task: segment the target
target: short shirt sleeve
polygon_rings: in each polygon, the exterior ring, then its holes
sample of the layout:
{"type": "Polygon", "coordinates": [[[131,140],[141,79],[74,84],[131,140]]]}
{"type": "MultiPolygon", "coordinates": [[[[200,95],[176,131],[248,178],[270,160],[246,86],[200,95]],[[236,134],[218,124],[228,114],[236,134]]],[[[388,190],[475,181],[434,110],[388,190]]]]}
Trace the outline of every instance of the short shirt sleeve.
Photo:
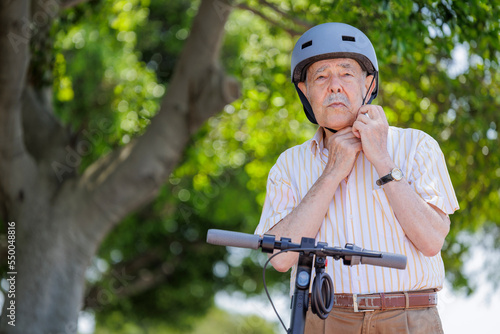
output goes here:
{"type": "Polygon", "coordinates": [[[282,155],[271,169],[268,176],[266,192],[266,196],[261,216],[260,221],[255,231],[255,234],[263,235],[292,211],[298,203],[297,198],[292,186],[290,178],[285,170],[284,157],[282,155]]]}
{"type": "Polygon", "coordinates": [[[445,213],[450,214],[459,209],[459,205],[455,193],[446,165],[444,156],[437,142],[431,136],[426,136],[418,146],[415,154],[412,168],[413,172],[410,180],[413,184],[417,193],[428,203],[432,204],[445,213]]]}

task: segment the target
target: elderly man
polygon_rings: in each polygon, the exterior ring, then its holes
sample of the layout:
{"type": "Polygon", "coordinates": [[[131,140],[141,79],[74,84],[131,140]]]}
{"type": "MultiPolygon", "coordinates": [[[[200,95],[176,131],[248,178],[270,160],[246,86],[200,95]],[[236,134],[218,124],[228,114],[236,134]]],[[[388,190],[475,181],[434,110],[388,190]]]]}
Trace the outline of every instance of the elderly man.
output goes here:
{"type": "MultiPolygon", "coordinates": [[[[437,300],[436,291],[442,288],[444,277],[444,268],[440,252],[450,224],[449,215],[459,208],[443,155],[437,142],[422,131],[389,126],[382,106],[370,104],[379,91],[377,58],[371,42],[360,30],[343,23],[325,23],[308,30],[297,42],[292,55],[292,78],[309,120],[320,126],[313,138],[282,153],[269,173],[266,198],[260,222],[256,230],[257,234],[274,234],[277,238],[288,237],[299,244],[302,237],[315,238],[332,246],[352,243],[363,248],[407,255],[408,263],[404,271],[367,265],[348,267],[337,261],[328,261],[327,270],[334,283],[334,308],[325,321],[308,312],[305,333],[442,333],[442,325],[436,309],[437,300]]],[[[294,253],[285,253],[273,259],[272,264],[278,271],[287,271],[292,268],[292,288],[298,255],[294,253]]]]}

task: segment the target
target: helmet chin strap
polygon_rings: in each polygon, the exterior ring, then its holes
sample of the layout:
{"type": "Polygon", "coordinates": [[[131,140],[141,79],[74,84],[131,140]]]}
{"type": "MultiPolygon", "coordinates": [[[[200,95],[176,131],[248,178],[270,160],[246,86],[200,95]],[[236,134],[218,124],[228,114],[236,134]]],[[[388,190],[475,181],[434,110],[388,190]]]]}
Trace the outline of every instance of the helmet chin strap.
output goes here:
{"type": "Polygon", "coordinates": [[[338,131],[327,127],[323,127],[333,133],[336,133],[338,131]]]}
{"type": "MultiPolygon", "coordinates": [[[[369,87],[366,94],[364,98],[363,97],[362,105],[365,105],[365,102],[371,89],[374,82],[378,75],[378,73],[376,70],[373,75],[373,77],[369,87]]],[[[367,100],[366,104],[370,104],[371,103],[373,99],[372,95],[368,101],[367,100]]]]}

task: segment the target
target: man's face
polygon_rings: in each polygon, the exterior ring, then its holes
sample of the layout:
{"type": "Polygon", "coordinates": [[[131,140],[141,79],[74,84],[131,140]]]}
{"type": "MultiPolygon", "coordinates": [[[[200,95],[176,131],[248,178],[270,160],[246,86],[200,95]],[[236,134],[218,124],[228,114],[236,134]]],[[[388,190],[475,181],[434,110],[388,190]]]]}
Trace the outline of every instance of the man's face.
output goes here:
{"type": "Polygon", "coordinates": [[[363,98],[366,94],[373,76],[366,76],[366,72],[363,71],[357,61],[347,58],[339,58],[322,60],[314,63],[307,69],[307,75],[306,82],[301,82],[297,85],[308,99],[315,115],[317,121],[320,126],[327,127],[335,130],[339,130],[348,126],[352,126],[357,116],[358,111],[362,104],[363,98]]]}

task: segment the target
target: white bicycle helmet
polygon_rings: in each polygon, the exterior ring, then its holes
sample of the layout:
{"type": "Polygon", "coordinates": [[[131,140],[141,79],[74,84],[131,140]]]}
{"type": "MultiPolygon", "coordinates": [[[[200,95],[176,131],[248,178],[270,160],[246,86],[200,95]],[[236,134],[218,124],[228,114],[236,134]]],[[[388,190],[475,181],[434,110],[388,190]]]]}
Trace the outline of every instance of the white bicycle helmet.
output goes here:
{"type": "MultiPolygon", "coordinates": [[[[305,81],[307,69],[309,65],[320,60],[336,58],[350,58],[356,60],[364,71],[374,76],[375,86],[371,95],[366,102],[368,105],[377,96],[379,87],[378,73],[379,71],[377,59],[373,45],[365,34],[355,27],[342,23],[325,23],[314,27],[305,32],[298,40],[293,50],[291,62],[291,77],[303,105],[307,117],[312,123],[317,124],[315,117],[309,102],[302,92],[298,87],[298,83],[305,81]]],[[[366,95],[363,100],[367,99],[366,95]]]]}

